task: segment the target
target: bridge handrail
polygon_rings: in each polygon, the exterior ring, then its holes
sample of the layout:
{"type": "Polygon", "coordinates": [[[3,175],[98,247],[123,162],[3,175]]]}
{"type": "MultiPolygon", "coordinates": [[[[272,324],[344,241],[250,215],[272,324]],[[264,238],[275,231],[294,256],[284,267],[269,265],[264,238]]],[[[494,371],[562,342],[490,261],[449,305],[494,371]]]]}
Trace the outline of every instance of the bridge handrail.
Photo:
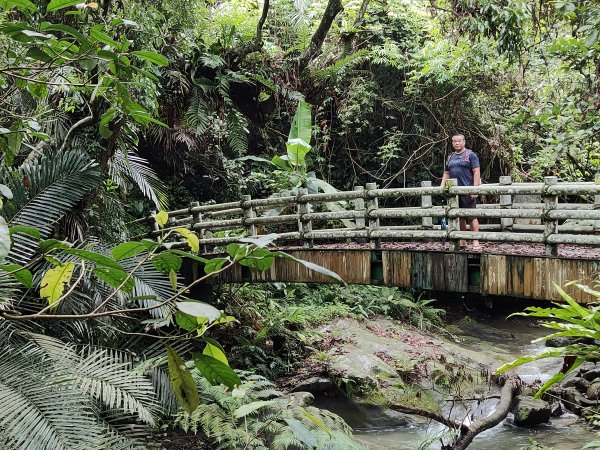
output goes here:
{"type": "MultiPolygon", "coordinates": [[[[456,186],[456,180],[450,180],[446,187],[433,187],[430,182],[422,182],[420,187],[379,189],[372,182],[349,191],[310,194],[302,188],[297,195],[253,199],[248,195],[235,202],[200,205],[195,201],[190,207],[167,212],[170,219],[165,230],[184,226],[198,233],[202,245],[219,245],[239,240],[241,228],[248,235],[258,235],[257,227],[276,226],[288,226],[277,234],[279,240],[302,240],[304,246],[311,247],[315,240],[357,239],[361,242],[369,241],[373,247],[377,247],[382,239],[447,239],[452,250],[462,238],[495,241],[545,243],[547,255],[556,255],[558,244],[600,245],[600,175],[596,175],[596,182],[558,182],[557,177],[546,177],[543,183],[512,183],[511,177],[501,177],[500,183],[477,186],[456,186]],[[459,208],[458,195],[500,196],[500,203],[478,205],[476,209],[459,208]],[[482,223],[478,233],[460,231],[458,220],[467,216],[485,219],[500,219],[500,223],[482,223]],[[421,197],[421,206],[379,207],[379,200],[421,197]],[[315,211],[313,207],[318,204],[330,204],[334,202],[349,202],[351,208],[337,211],[315,211]],[[594,198],[593,203],[559,203],[559,196],[594,198]],[[345,227],[312,229],[316,224],[325,221],[345,221],[345,227]],[[382,225],[383,221],[420,219],[421,225],[382,225]],[[514,201],[516,195],[539,195],[542,201],[521,203],[514,201]],[[433,223],[433,218],[448,217],[448,227],[444,230],[433,223]],[[433,206],[432,197],[444,197],[446,206],[433,206]],[[536,219],[539,223],[518,223],[515,219],[536,219]],[[570,221],[593,220],[592,224],[570,223],[570,221]],[[273,215],[273,208],[283,208],[283,214],[273,215]],[[223,231],[225,236],[214,236],[223,231]],[[269,215],[259,215],[269,210],[269,215]],[[288,229],[293,223],[295,230],[288,229]]],[[[163,232],[155,226],[152,235],[163,232]]],[[[153,220],[153,216],[140,220],[153,220]]]]}

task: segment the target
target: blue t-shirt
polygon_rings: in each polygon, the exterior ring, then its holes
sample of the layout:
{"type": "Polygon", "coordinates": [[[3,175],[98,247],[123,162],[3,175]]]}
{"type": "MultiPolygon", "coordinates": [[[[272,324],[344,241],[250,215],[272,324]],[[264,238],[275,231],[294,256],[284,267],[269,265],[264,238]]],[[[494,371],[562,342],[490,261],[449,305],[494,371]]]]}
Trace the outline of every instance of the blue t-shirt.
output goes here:
{"type": "Polygon", "coordinates": [[[469,149],[466,149],[459,154],[453,152],[448,159],[444,170],[450,173],[450,178],[456,178],[459,186],[473,186],[474,178],[473,169],[480,167],[480,163],[476,153],[469,149]]]}

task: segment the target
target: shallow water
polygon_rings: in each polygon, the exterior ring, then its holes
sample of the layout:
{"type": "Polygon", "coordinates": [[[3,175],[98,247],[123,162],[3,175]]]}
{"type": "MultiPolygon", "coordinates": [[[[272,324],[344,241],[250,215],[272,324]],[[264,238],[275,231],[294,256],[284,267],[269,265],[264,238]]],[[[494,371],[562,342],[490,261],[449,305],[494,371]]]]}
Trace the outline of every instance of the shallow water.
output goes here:
{"type": "MultiPolygon", "coordinates": [[[[567,413],[561,417],[552,419],[550,424],[529,429],[513,426],[511,416],[498,426],[479,435],[468,448],[475,450],[517,450],[524,446],[531,444],[531,439],[555,450],[577,450],[596,439],[596,434],[574,415],[567,413]]],[[[436,423],[406,427],[374,430],[357,428],[356,435],[358,440],[373,450],[411,450],[417,448],[423,440],[443,432],[443,427],[436,423]]],[[[545,347],[543,343],[532,344],[531,340],[547,335],[549,330],[542,328],[530,328],[525,321],[496,321],[483,321],[485,325],[513,334],[514,340],[502,340],[491,336],[481,335],[464,343],[468,346],[476,346],[478,341],[483,341],[501,348],[514,358],[527,354],[533,354],[545,347]]],[[[532,382],[536,380],[545,381],[559,369],[563,359],[548,359],[527,364],[516,371],[525,382],[532,382]]],[[[440,449],[439,441],[420,448],[440,449]]],[[[482,412],[481,416],[487,416],[493,408],[493,403],[488,410],[482,412]]]]}

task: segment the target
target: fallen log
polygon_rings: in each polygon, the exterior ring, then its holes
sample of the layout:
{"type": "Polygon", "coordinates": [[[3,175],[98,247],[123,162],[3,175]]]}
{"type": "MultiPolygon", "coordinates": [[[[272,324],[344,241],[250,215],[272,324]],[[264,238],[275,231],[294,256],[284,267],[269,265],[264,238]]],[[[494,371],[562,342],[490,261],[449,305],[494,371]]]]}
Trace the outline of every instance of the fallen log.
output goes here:
{"type": "Polygon", "coordinates": [[[505,419],[510,411],[513,399],[519,388],[519,380],[516,376],[506,380],[501,392],[500,397],[500,401],[496,409],[491,415],[480,419],[468,425],[452,420],[438,413],[423,409],[399,405],[391,405],[390,408],[399,412],[416,415],[434,420],[444,425],[457,433],[456,437],[450,444],[442,445],[442,450],[463,450],[467,448],[476,436],[484,431],[497,425],[505,419]]]}

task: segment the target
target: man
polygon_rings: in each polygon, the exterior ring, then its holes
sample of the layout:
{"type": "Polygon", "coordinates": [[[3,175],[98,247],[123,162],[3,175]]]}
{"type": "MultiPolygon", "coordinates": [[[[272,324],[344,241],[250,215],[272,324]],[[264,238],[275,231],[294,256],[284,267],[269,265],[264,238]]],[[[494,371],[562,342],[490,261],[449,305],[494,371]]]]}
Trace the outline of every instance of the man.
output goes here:
{"type": "MultiPolygon", "coordinates": [[[[466,142],[463,134],[452,135],[452,145],[454,152],[448,157],[441,183],[442,188],[448,179],[456,178],[459,186],[479,186],[481,181],[480,174],[480,164],[477,154],[471,150],[466,148],[466,142]]],[[[459,208],[475,208],[477,195],[463,195],[459,197],[459,208]]],[[[470,226],[471,231],[479,232],[479,224],[477,218],[469,218],[470,226]]],[[[466,218],[460,218],[460,231],[466,231],[466,218]]],[[[473,249],[479,249],[480,245],[478,240],[473,240],[473,249]]],[[[462,239],[459,244],[462,247],[466,247],[466,242],[462,239]]]]}

